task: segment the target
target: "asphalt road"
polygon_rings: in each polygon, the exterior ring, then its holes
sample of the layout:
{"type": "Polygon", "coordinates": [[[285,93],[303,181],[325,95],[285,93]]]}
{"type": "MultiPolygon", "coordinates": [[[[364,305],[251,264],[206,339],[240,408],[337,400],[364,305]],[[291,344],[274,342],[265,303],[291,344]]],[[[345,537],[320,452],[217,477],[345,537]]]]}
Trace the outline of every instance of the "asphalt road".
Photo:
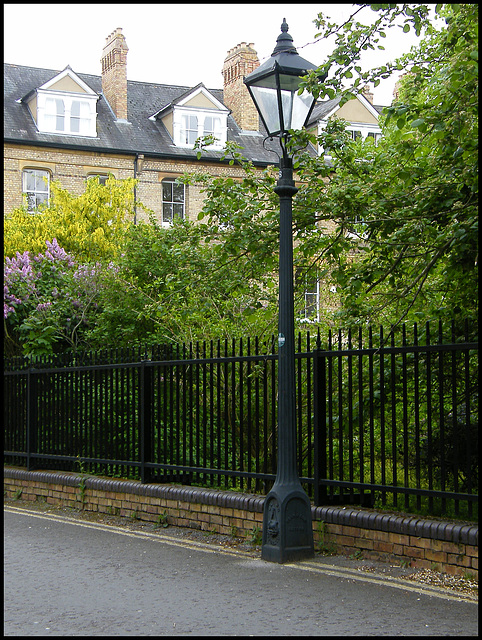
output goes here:
{"type": "Polygon", "coordinates": [[[440,589],[412,584],[408,581],[375,573],[365,575],[350,568],[333,566],[322,557],[300,563],[280,565],[263,561],[251,554],[159,534],[76,520],[69,517],[6,507],[4,521],[5,551],[4,610],[4,635],[79,636],[217,635],[222,636],[252,635],[321,636],[331,635],[372,636],[461,636],[478,635],[478,608],[475,602],[451,595],[440,589]]]}

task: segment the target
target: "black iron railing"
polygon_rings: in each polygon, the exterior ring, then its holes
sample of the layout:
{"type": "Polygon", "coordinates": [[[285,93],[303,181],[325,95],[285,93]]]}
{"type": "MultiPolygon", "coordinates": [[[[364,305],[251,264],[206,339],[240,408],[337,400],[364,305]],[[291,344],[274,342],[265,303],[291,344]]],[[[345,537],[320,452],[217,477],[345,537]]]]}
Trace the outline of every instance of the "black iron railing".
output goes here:
{"type": "MultiPolygon", "coordinates": [[[[6,361],[4,392],[5,463],[37,468],[78,470],[105,475],[139,478],[142,482],[175,482],[266,493],[274,480],[276,469],[277,356],[274,341],[239,340],[203,343],[171,349],[100,353],[69,360],[39,359],[34,363],[24,360],[6,361]]],[[[302,483],[316,504],[358,503],[422,511],[473,515],[478,496],[478,341],[467,325],[462,332],[451,331],[445,336],[440,325],[433,336],[428,323],[420,336],[416,325],[408,338],[406,326],[386,337],[382,331],[340,331],[323,340],[321,336],[298,335],[296,359],[298,470],[302,483]]]]}

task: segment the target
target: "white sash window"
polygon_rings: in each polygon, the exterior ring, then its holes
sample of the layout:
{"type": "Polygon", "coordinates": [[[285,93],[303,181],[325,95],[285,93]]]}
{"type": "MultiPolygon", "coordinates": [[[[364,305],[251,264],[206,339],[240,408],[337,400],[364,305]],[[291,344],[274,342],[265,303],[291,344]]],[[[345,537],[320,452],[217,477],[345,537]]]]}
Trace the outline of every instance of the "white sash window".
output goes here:
{"type": "Polygon", "coordinates": [[[38,98],[38,105],[37,109],[38,117],[38,127],[41,132],[93,137],[96,137],[96,99],[91,99],[87,96],[83,97],[68,94],[53,96],[39,91],[38,98]]]}

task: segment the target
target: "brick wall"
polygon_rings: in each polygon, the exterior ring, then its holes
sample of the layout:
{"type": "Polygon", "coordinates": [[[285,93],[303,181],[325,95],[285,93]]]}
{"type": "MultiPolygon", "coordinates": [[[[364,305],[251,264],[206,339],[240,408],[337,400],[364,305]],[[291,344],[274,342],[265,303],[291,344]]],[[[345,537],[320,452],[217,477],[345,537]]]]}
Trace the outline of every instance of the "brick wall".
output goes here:
{"type": "MultiPolygon", "coordinates": [[[[256,527],[262,528],[264,496],[183,486],[148,484],[124,480],[116,480],[63,472],[31,471],[6,466],[4,470],[4,493],[5,497],[33,501],[40,500],[51,504],[127,517],[134,516],[141,520],[154,522],[166,513],[169,524],[231,535],[235,526],[238,536],[245,536],[256,527]]],[[[451,574],[478,576],[478,526],[457,524],[440,521],[382,514],[373,511],[340,507],[312,507],[315,547],[344,554],[362,554],[363,558],[405,563],[417,568],[429,568],[451,574]]]]}
{"type": "MultiPolygon", "coordinates": [[[[109,154],[98,152],[37,148],[33,146],[8,144],[4,148],[4,213],[8,213],[22,205],[22,172],[24,168],[33,168],[49,170],[52,180],[58,180],[63,188],[76,195],[80,195],[85,189],[85,181],[88,175],[94,173],[112,173],[116,179],[134,178],[134,156],[109,154]]],[[[165,160],[146,158],[142,165],[142,170],[138,173],[137,200],[153,211],[157,219],[161,220],[162,204],[162,194],[161,183],[163,179],[170,178],[174,179],[188,172],[205,170],[216,176],[242,177],[242,170],[238,167],[220,163],[207,166],[197,161],[181,160],[165,160]]],[[[186,209],[186,217],[195,222],[202,207],[204,197],[201,193],[200,187],[191,186],[187,188],[186,209]]],[[[138,207],[138,219],[146,219],[145,214],[138,207]]]]}

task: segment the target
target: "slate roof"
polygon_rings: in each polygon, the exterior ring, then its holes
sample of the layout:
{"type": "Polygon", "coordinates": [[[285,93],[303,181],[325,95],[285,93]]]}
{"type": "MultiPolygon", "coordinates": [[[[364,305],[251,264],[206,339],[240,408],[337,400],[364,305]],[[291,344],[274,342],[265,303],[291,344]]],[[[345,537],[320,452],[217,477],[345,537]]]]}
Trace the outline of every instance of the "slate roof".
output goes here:
{"type": "MultiPolygon", "coordinates": [[[[137,154],[175,159],[196,159],[196,151],[175,146],[164,124],[159,120],[154,121],[149,118],[184,95],[191,87],[158,84],[128,80],[128,122],[117,121],[109,105],[102,95],[102,82],[100,76],[80,73],[75,74],[100,96],[97,105],[97,138],[69,136],[39,132],[26,104],[20,100],[61,72],[57,70],[51,70],[5,63],[4,68],[4,142],[91,151],[137,154]]],[[[275,154],[264,149],[263,142],[266,136],[265,132],[243,132],[236,123],[233,117],[228,115],[228,140],[241,145],[243,155],[258,165],[264,166],[278,162],[275,154]]],[[[202,157],[206,161],[220,161],[221,151],[205,150],[202,157]]],[[[208,89],[217,100],[224,104],[222,89],[208,89]]]]}

